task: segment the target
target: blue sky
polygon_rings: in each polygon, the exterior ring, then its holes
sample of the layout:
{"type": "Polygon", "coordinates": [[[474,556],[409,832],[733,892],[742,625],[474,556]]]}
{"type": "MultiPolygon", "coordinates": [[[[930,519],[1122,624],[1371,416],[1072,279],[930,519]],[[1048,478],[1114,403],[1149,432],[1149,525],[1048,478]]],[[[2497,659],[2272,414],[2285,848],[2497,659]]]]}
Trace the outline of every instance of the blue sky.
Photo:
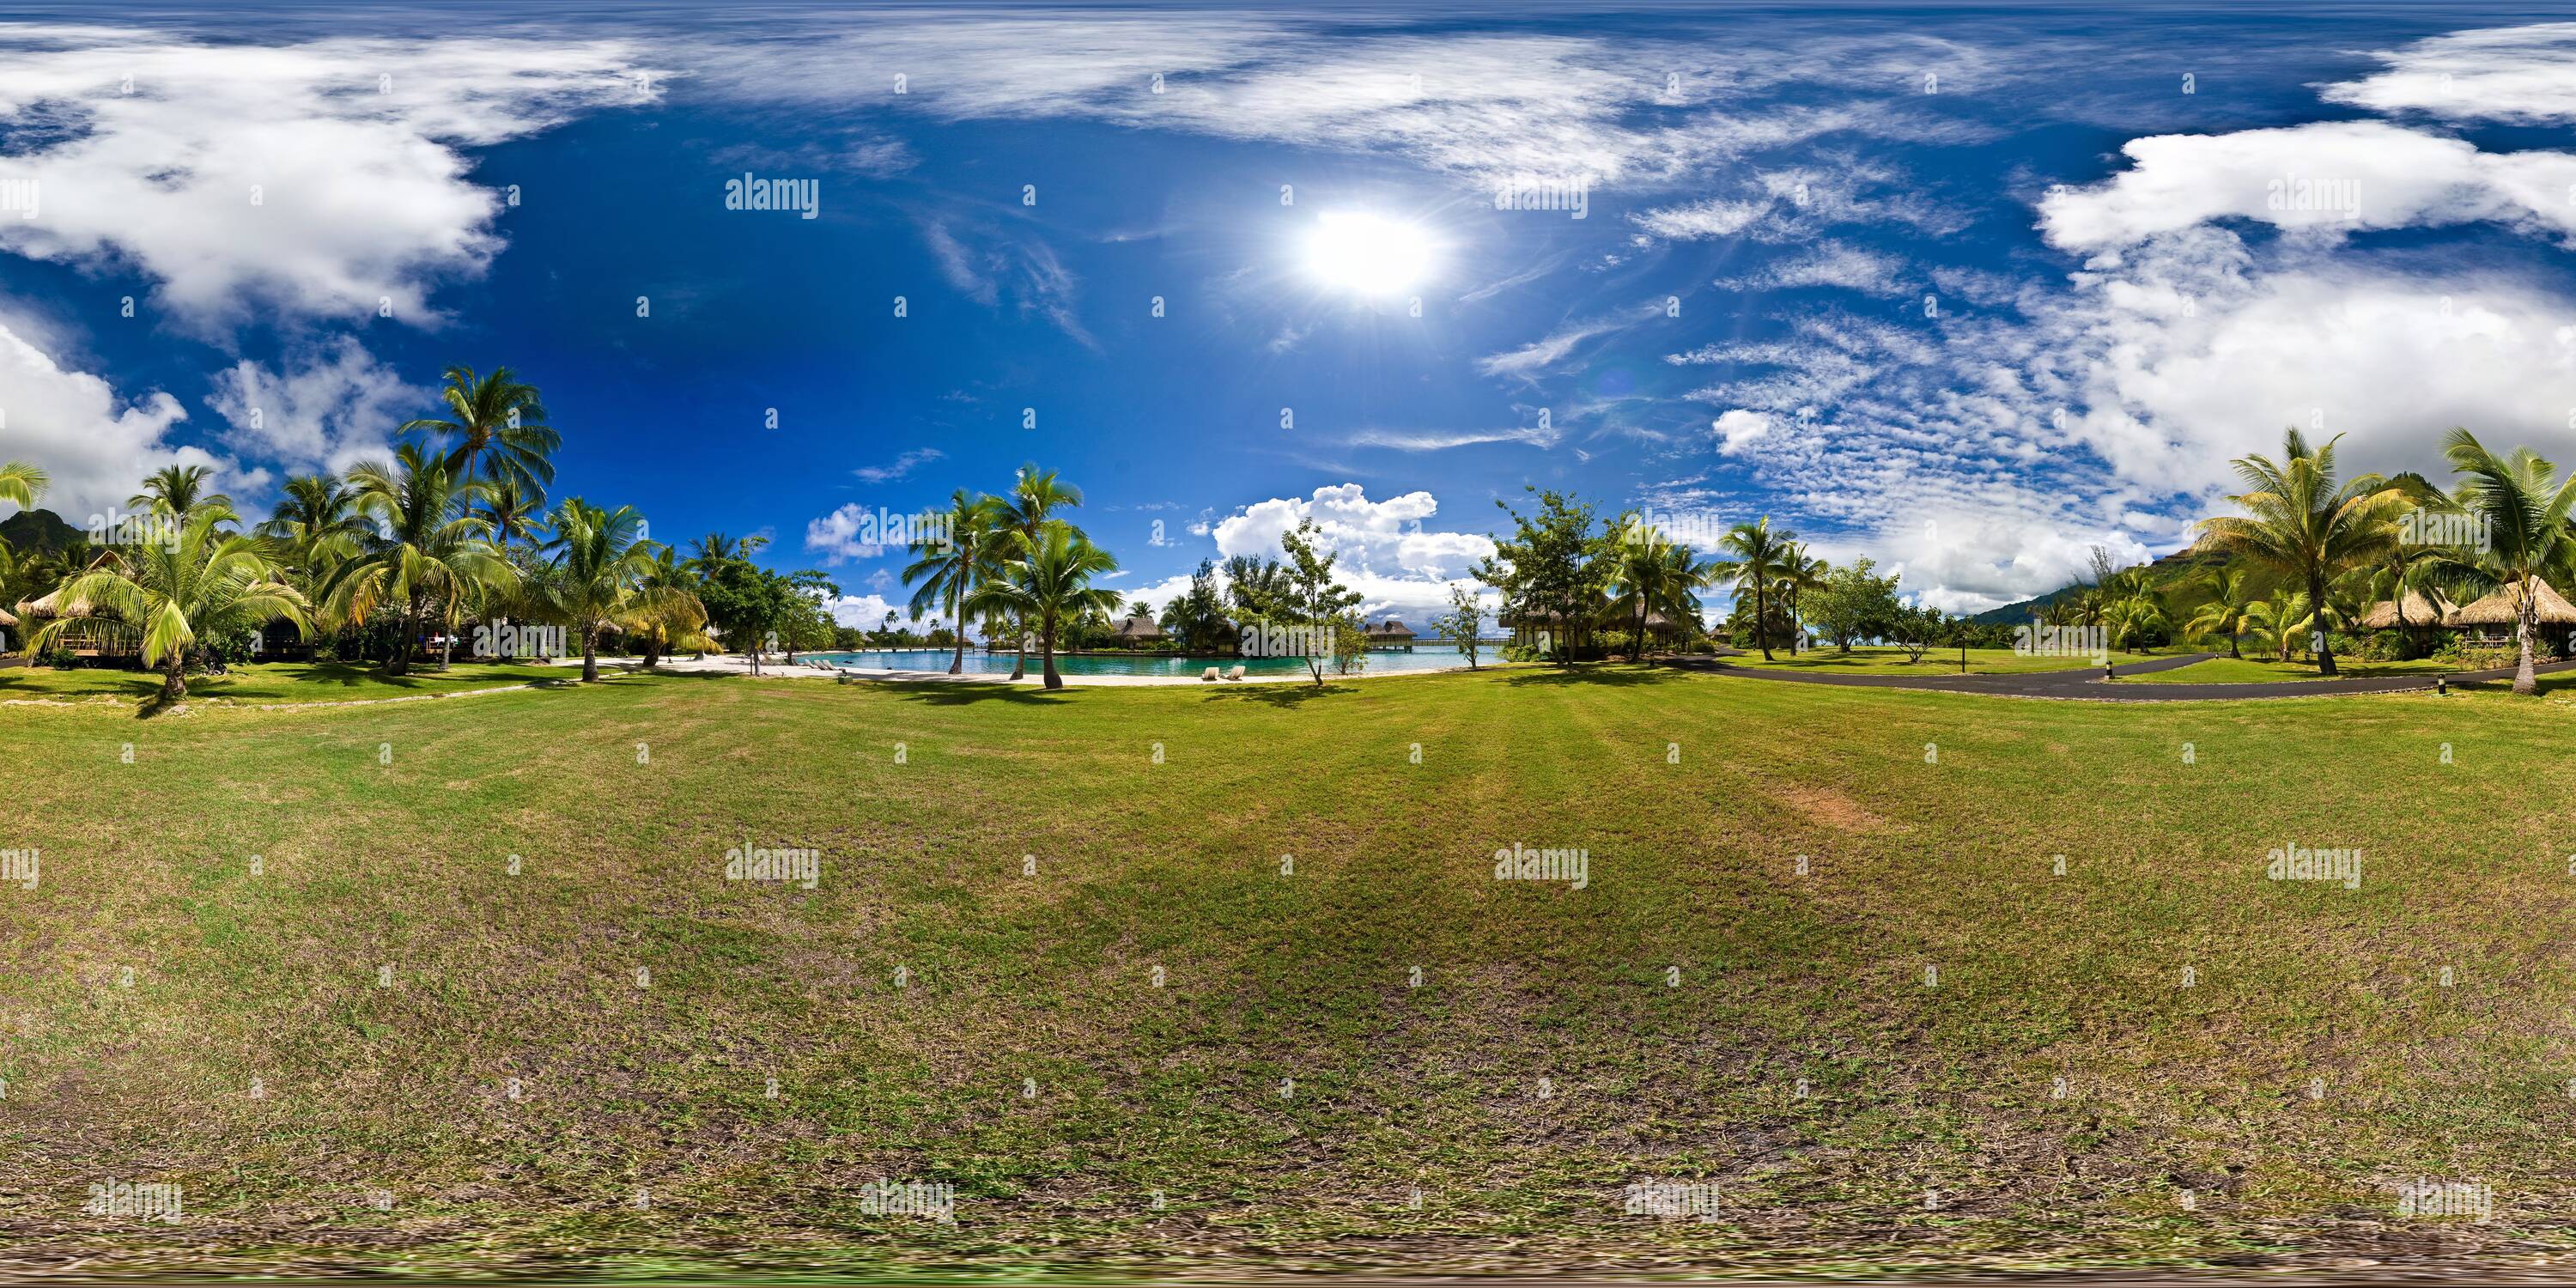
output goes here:
{"type": "Polygon", "coordinates": [[[1119,585],[1160,603],[1201,558],[1265,549],[1301,516],[1321,520],[1372,611],[1419,616],[1443,600],[1526,483],[1648,511],[1688,537],[1767,513],[1837,559],[1870,554],[1931,603],[1970,612],[2062,585],[2098,543],[2137,559],[2177,547],[2229,485],[2228,458],[2273,447],[2287,423],[2342,433],[2355,468],[2434,468],[2442,428],[2564,452],[2575,435],[2576,27],[2520,8],[2292,6],[2264,14],[2159,6],[1730,6],[1708,9],[861,9],[784,6],[711,19],[679,6],[486,6],[453,12],[83,7],[0,25],[0,177],[34,199],[0,217],[0,453],[53,471],[52,508],[81,523],[168,460],[208,462],[255,515],[287,474],[377,456],[451,363],[508,364],[543,388],[564,440],[559,491],[643,508],[658,538],[768,532],[773,564],[831,571],[853,622],[880,617],[902,558],[852,541],[856,514],[920,509],[1037,460],[1085,489],[1080,521],[1125,564],[1119,585]],[[810,180],[815,213],[726,209],[725,182],[810,180]],[[1581,197],[1581,209],[1497,209],[1503,188],[1581,197]]]}

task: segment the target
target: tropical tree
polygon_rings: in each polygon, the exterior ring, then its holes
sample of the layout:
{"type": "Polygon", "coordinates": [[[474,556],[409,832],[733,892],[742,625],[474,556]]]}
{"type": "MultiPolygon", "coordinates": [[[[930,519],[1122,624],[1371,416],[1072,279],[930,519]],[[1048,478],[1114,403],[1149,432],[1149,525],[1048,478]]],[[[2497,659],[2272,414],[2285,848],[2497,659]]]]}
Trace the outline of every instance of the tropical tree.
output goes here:
{"type": "MultiPolygon", "coordinates": [[[[1034,548],[1042,526],[1060,510],[1081,506],[1083,497],[1078,488],[1060,482],[1056,471],[1040,471],[1033,461],[1020,467],[1009,494],[1000,500],[1001,524],[1018,537],[1017,548],[1034,548]]],[[[1014,633],[1017,643],[1012,680],[1024,677],[1027,646],[1027,622],[1021,621],[1014,633]]]]}
{"type": "Polygon", "coordinates": [[[1452,583],[1449,594],[1450,611],[1434,619],[1431,624],[1434,631],[1453,640],[1466,659],[1471,670],[1478,669],[1478,645],[1484,614],[1480,597],[1472,584],[1461,585],[1452,583]]]}
{"type": "MultiPolygon", "coordinates": [[[[544,423],[547,417],[538,389],[518,380],[506,366],[480,376],[470,367],[453,366],[444,373],[446,383],[439,396],[447,415],[408,421],[399,432],[428,434],[455,440],[445,463],[455,478],[513,484],[530,497],[542,497],[555,475],[549,456],[561,446],[560,435],[544,423]]],[[[493,493],[480,498],[489,503],[493,493]]]]}
{"type": "Polygon", "coordinates": [[[2508,588],[2516,609],[2517,664],[2513,692],[2527,696],[2536,692],[2535,650],[2538,634],[2538,584],[2544,571],[2565,565],[2576,552],[2576,534],[2570,531],[2571,507],[2576,507],[2576,475],[2560,480],[2552,463],[2525,446],[2499,457],[2464,428],[2454,428],[2444,439],[2446,461],[2461,478],[2454,499],[2482,537],[2479,543],[2437,546],[2436,564],[2455,581],[2474,589],[2508,588]]]}
{"type": "MultiPolygon", "coordinates": [[[[983,577],[962,602],[967,612],[979,613],[997,609],[1014,614],[1021,621],[1035,623],[1042,656],[1043,686],[1051,691],[1064,686],[1055,664],[1056,643],[1069,622],[1114,612],[1121,600],[1117,589],[1093,586],[1093,580],[1117,570],[1117,561],[1066,522],[1055,520],[1045,523],[1033,545],[1010,533],[1014,557],[1003,566],[1000,575],[983,577]]],[[[963,571],[947,575],[945,579],[962,585],[967,577],[963,571]]]]}
{"type": "MultiPolygon", "coordinates": [[[[908,606],[916,620],[928,609],[943,608],[947,617],[962,624],[954,639],[955,651],[948,674],[961,674],[964,645],[963,619],[970,600],[1000,572],[1005,550],[1022,562],[1034,551],[1024,543],[1008,544],[1002,534],[1008,532],[1015,543],[1018,534],[1006,527],[1006,511],[997,499],[958,488],[953,494],[944,534],[925,532],[908,547],[916,559],[901,574],[906,585],[919,582],[908,606]]],[[[1003,606],[1016,614],[1019,610],[1015,601],[1003,606]]]]}
{"type": "MultiPolygon", "coordinates": [[[[14,503],[22,510],[32,509],[49,484],[49,476],[42,470],[29,462],[0,462],[0,502],[14,503]]],[[[13,554],[5,538],[0,538],[0,581],[15,575],[16,567],[13,554]]]]}
{"type": "Polygon", "coordinates": [[[62,586],[60,602],[65,612],[38,627],[29,640],[30,652],[40,653],[55,646],[73,622],[72,609],[90,609],[89,622],[140,635],[142,664],[163,669],[165,701],[186,697],[185,667],[191,650],[209,636],[253,631],[281,618],[309,637],[311,626],[306,598],[281,580],[256,538],[215,530],[236,518],[228,505],[207,501],[176,521],[177,539],[119,545],[62,586]]]}
{"type": "Polygon", "coordinates": [[[584,683],[597,681],[597,642],[602,629],[620,628],[640,610],[661,607],[644,601],[670,597],[673,592],[644,589],[656,570],[654,544],[640,536],[645,520],[631,505],[608,511],[573,496],[557,506],[548,522],[549,538],[542,548],[555,558],[541,590],[548,612],[580,633],[584,683]]]}
{"type": "Polygon", "coordinates": [[[1734,582],[1739,600],[1749,593],[1754,607],[1755,637],[1765,660],[1773,660],[1769,636],[1769,597],[1788,564],[1795,534],[1785,529],[1774,531],[1767,516],[1755,522],[1736,524],[1721,541],[1721,549],[1732,558],[1710,565],[1711,575],[1734,582]]]}
{"type": "MultiPolygon", "coordinates": [[[[2366,474],[2337,485],[2334,438],[2313,447],[2295,427],[2285,433],[2283,459],[2279,463],[2259,454],[2236,459],[2234,466],[2249,490],[2228,498],[2248,513],[2201,520],[2198,549],[2244,558],[2303,592],[2312,614],[2327,601],[2328,584],[2352,567],[2368,564],[2399,539],[2398,520],[2406,509],[2433,490],[2419,476],[2366,474]]],[[[2320,675],[2339,673],[2323,620],[2317,621],[2315,648],[2320,675]]]]}
{"type": "Polygon", "coordinates": [[[1584,633],[1599,615],[1603,589],[1610,571],[1602,538],[1594,533],[1594,509],[1569,495],[1527,487],[1539,496],[1538,512],[1525,516],[1497,498],[1496,505],[1513,519],[1514,535],[1495,540],[1495,553],[1473,568],[1473,576],[1501,592],[1503,620],[1525,628],[1566,632],[1554,650],[1560,665],[1571,666],[1584,633]]]}
{"type": "Polygon", "coordinates": [[[2246,614],[2259,599],[2261,589],[2258,577],[2252,570],[2221,565],[2208,568],[2201,584],[2202,599],[2182,628],[2189,637],[2202,640],[2223,634],[2230,643],[2230,658],[2241,658],[2240,642],[2246,627],[2246,614]]]}
{"type": "Polygon", "coordinates": [[[142,491],[129,498],[127,504],[140,511],[173,516],[185,516],[201,504],[218,505],[230,511],[231,498],[220,494],[206,494],[203,487],[213,472],[210,467],[172,464],[146,477],[142,491]]]}
{"type": "Polygon", "coordinates": [[[539,527],[542,521],[544,498],[541,493],[532,492],[514,480],[507,478],[491,482],[487,510],[493,525],[493,540],[506,549],[514,544],[536,546],[539,527]]]}
{"type": "Polygon", "coordinates": [[[398,448],[395,468],[378,461],[359,464],[348,471],[358,511],[379,526],[360,553],[338,564],[324,584],[323,611],[329,621],[345,624],[361,623],[380,606],[391,605],[398,623],[398,637],[387,667],[389,675],[407,675],[421,626],[439,601],[453,603],[474,587],[506,588],[518,580],[505,555],[489,541],[490,521],[469,511],[474,502],[487,498],[487,485],[463,478],[449,459],[427,452],[415,442],[398,448]]]}
{"type": "Polygon", "coordinates": [[[1805,596],[1812,592],[1822,592],[1833,566],[1821,557],[1812,555],[1804,544],[1792,542],[1788,547],[1777,588],[1786,603],[1788,616],[1794,627],[1791,640],[1793,656],[1803,647],[1806,621],[1801,609],[1805,596]]]}
{"type": "Polygon", "coordinates": [[[2316,623],[2307,592],[2288,586],[2274,587],[2268,596],[2249,605],[2243,616],[2244,633],[2272,652],[2277,661],[2291,662],[2302,632],[2311,631],[2316,623]]]}
{"type": "Polygon", "coordinates": [[[677,552],[668,544],[652,543],[652,563],[639,584],[640,594],[621,618],[619,625],[642,650],[642,670],[653,671],[662,657],[692,638],[700,637],[707,620],[706,608],[695,592],[697,579],[678,559],[677,552]]]}
{"type": "Polygon", "coordinates": [[[1632,626],[1631,662],[1642,660],[1650,613],[1661,612],[1673,619],[1698,615],[1694,592],[1703,579],[1687,548],[1671,542],[1658,530],[1630,514],[1618,524],[1618,540],[1609,562],[1606,590],[1612,597],[1611,609],[1632,626]]]}
{"type": "Polygon", "coordinates": [[[328,475],[306,475],[287,478],[282,497],[269,518],[257,526],[255,533],[271,541],[274,556],[309,595],[337,562],[355,552],[374,531],[355,509],[356,492],[339,479],[328,475]]]}

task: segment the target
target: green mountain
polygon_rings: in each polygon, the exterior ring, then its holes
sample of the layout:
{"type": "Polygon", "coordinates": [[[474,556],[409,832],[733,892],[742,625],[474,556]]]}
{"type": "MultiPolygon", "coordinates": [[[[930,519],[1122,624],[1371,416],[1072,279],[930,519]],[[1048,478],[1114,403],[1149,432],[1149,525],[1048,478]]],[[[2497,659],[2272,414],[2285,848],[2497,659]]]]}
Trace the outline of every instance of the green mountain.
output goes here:
{"type": "Polygon", "coordinates": [[[36,509],[19,512],[0,522],[0,540],[5,540],[12,549],[21,553],[60,551],[85,535],[82,530],[73,527],[49,510],[36,509]]]}
{"type": "MultiPolygon", "coordinates": [[[[2040,610],[2061,599],[2082,592],[2085,583],[2074,583],[2042,595],[1970,616],[1967,621],[1981,625],[2008,625],[2026,622],[2040,610]]],[[[2225,555],[2195,553],[2189,546],[2151,561],[2148,566],[2159,585],[2193,574],[2203,568],[2225,564],[2225,555]]]]}

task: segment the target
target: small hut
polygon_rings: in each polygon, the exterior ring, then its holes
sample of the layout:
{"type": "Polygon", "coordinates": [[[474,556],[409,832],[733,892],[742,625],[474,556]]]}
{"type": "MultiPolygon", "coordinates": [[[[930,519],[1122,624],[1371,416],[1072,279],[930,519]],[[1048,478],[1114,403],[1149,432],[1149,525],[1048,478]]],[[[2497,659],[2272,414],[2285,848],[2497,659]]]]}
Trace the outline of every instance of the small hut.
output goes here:
{"type": "Polygon", "coordinates": [[[1375,648],[1411,648],[1417,636],[1399,619],[1389,618],[1365,627],[1363,631],[1368,647],[1375,648]]]}
{"type": "Polygon", "coordinates": [[[1115,626],[1115,636],[1122,646],[1135,647],[1161,643],[1165,637],[1154,619],[1141,615],[1126,617],[1115,626]]]}
{"type": "Polygon", "coordinates": [[[2406,590],[2401,600],[2378,601],[2359,618],[2358,626],[2369,631],[2400,628],[2401,606],[2404,629],[2427,629],[2442,625],[2446,616],[2454,608],[2446,600],[2430,599],[2421,592],[2410,588],[2406,590]]]}
{"type": "Polygon", "coordinates": [[[62,619],[80,623],[63,631],[55,645],[83,658],[113,658],[139,653],[139,640],[117,620],[95,617],[92,607],[85,602],[61,603],[62,591],[58,589],[34,600],[18,602],[17,617],[30,624],[30,631],[48,620],[62,619]]]}
{"type": "MultiPolygon", "coordinates": [[[[2511,641],[2518,626],[2523,588],[2521,583],[2511,583],[2467,605],[2455,607],[2445,614],[2441,624],[2447,627],[2478,630],[2482,640],[2493,638],[2511,641]],[[2492,637],[2488,628],[2502,628],[2492,637]]],[[[2555,633],[2564,639],[2565,628],[2576,627],[2576,605],[2572,605],[2544,580],[2533,578],[2530,583],[2537,602],[2537,622],[2539,626],[2561,628],[2556,632],[2544,632],[2544,636],[2555,633]]]]}

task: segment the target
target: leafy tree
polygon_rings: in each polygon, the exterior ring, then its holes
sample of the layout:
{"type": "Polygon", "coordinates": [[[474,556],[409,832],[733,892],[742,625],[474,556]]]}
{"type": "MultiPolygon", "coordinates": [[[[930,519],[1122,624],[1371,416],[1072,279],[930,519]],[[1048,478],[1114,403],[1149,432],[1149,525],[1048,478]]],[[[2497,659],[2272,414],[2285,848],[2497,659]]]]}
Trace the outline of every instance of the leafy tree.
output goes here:
{"type": "Polygon", "coordinates": [[[552,616],[577,631],[583,660],[583,682],[597,682],[597,640],[602,629],[621,628],[648,595],[668,595],[667,591],[646,592],[643,585],[655,571],[653,543],[640,538],[644,518],[629,505],[609,512],[573,496],[558,505],[549,522],[550,538],[543,548],[554,556],[554,563],[543,583],[543,596],[552,616]]]}
{"type": "MultiPolygon", "coordinates": [[[[22,510],[32,509],[49,484],[49,478],[43,470],[28,462],[0,462],[0,502],[14,503],[22,510]]],[[[0,537],[0,582],[15,576],[17,566],[8,542],[0,537]]]]}
{"type": "MultiPolygon", "coordinates": [[[[219,525],[236,519],[228,504],[209,499],[180,514],[176,541],[120,545],[62,587],[60,603],[67,610],[80,606],[94,610],[110,629],[139,633],[143,666],[164,669],[163,699],[178,700],[187,694],[185,670],[190,650],[220,634],[247,633],[281,618],[308,636],[312,627],[305,597],[280,580],[255,537],[215,531],[219,525]]],[[[54,648],[74,620],[67,613],[39,626],[28,641],[31,654],[54,648]]]]}
{"type": "Polygon", "coordinates": [[[1612,596],[1611,611],[1630,621],[1632,629],[1631,661],[1641,660],[1646,641],[1649,615],[1659,612],[1674,620],[1698,615],[1696,592],[1705,576],[1693,563],[1689,549],[1669,541],[1659,530],[1628,514],[1615,527],[1616,540],[1609,552],[1607,592],[1612,596]]]}
{"type": "Polygon", "coordinates": [[[1054,662],[1058,642],[1071,624],[1083,618],[1113,612],[1120,602],[1117,590],[1092,586],[1093,580],[1117,570],[1117,561],[1069,524],[1054,519],[1043,525],[1033,547],[1011,534],[1016,556],[1005,566],[1004,575],[987,578],[965,604],[970,613],[999,608],[1036,625],[1041,649],[1044,687],[1051,690],[1064,687],[1054,662]]]}
{"type": "Polygon", "coordinates": [[[1238,623],[1254,623],[1265,619],[1270,610],[1271,601],[1286,593],[1286,569],[1278,561],[1265,556],[1237,555],[1229,558],[1223,567],[1232,614],[1238,623]]]}
{"type": "MultiPolygon", "coordinates": [[[[901,574],[905,584],[919,583],[908,606],[916,620],[929,609],[944,608],[947,619],[962,623],[969,601],[1001,572],[1007,534],[1017,536],[1007,525],[1007,513],[997,499],[958,489],[953,494],[945,534],[925,534],[909,546],[916,559],[901,574]]],[[[955,638],[955,653],[948,674],[962,673],[963,630],[955,638]]]]}
{"type": "Polygon", "coordinates": [[[1434,619],[1431,626],[1434,631],[1455,641],[1468,662],[1471,670],[1478,669],[1478,638],[1482,631],[1483,609],[1480,599],[1473,587],[1452,584],[1449,595],[1450,611],[1434,619]]]}
{"type": "MultiPolygon", "coordinates": [[[[2257,454],[2233,462],[2249,491],[2228,497],[2248,514],[2201,520],[2199,549],[2243,558],[2278,575],[2288,585],[2302,590],[2312,612],[2326,604],[2328,584],[2353,567],[2373,562],[2385,548],[2398,542],[2397,520],[2414,499],[2431,494],[2430,486],[2411,474],[2390,478],[2368,473],[2337,486],[2334,437],[2313,448],[2295,427],[2285,433],[2283,459],[2278,463],[2257,454]]],[[[2339,672],[2321,621],[2315,636],[2319,673],[2331,677],[2339,672]]]]}
{"type": "Polygon", "coordinates": [[[1772,660],[1768,607],[1772,590],[1788,565],[1795,534],[1785,529],[1773,531],[1767,516],[1755,522],[1736,524],[1721,541],[1721,549],[1732,558],[1711,566],[1711,574],[1733,579],[1739,599],[1750,593],[1756,625],[1756,640],[1766,660],[1772,660]]]}
{"type": "Polygon", "coordinates": [[[2536,587],[2544,571],[2565,565],[2576,552],[2576,534],[2570,530],[2571,507],[2576,507],[2576,475],[2560,480],[2552,463],[2524,446],[2502,457],[2485,448],[2466,428],[2454,428],[2444,439],[2447,462],[2462,479],[2455,504],[2474,519],[2486,537],[2483,549],[2463,546],[2446,548],[2437,558],[2454,580],[2473,589],[2509,588],[2516,606],[2518,662],[2512,691],[2525,696],[2536,692],[2535,647],[2538,634],[2538,597],[2536,587]]]}
{"type": "Polygon", "coordinates": [[[1294,529],[1281,534],[1281,544],[1286,555],[1284,585],[1269,599],[1268,623],[1289,629],[1304,640],[1303,653],[1316,686],[1321,686],[1327,665],[1337,664],[1335,624],[1349,616],[1349,610],[1360,602],[1360,595],[1339,584],[1332,572],[1339,555],[1322,550],[1320,528],[1307,518],[1294,529]]]}
{"type": "MultiPolygon", "coordinates": [[[[445,464],[459,478],[511,485],[530,498],[541,498],[555,477],[550,455],[561,447],[560,435],[544,423],[547,418],[538,389],[521,381],[505,366],[480,377],[471,367],[453,366],[444,373],[446,383],[440,394],[447,416],[415,419],[399,427],[402,433],[424,433],[456,440],[445,464]]],[[[488,503],[499,494],[488,490],[481,498],[488,503]]],[[[506,531],[495,534],[506,541],[506,531]]]]}
{"type": "Polygon", "coordinates": [[[473,585],[511,585],[518,579],[506,557],[488,539],[489,521],[469,512],[472,503],[486,496],[485,485],[463,479],[448,462],[411,442],[397,450],[398,471],[379,462],[362,463],[349,471],[357,509],[380,527],[361,552],[336,566],[324,586],[326,616],[337,623],[360,623],[381,604],[394,607],[399,631],[387,667],[389,674],[405,675],[431,605],[443,598],[452,601],[473,585]]]}
{"type": "Polygon", "coordinates": [[[1863,557],[1851,565],[1833,568],[1824,575],[1821,590],[1810,598],[1808,609],[1812,621],[1836,642],[1837,651],[1847,653],[1855,641],[1871,638],[1885,638],[1895,633],[1902,606],[1896,595],[1897,578],[1875,576],[1875,560],[1863,557]]]}
{"type": "MultiPolygon", "coordinates": [[[[1016,474],[1010,494],[998,502],[999,526],[1017,538],[1015,543],[1006,541],[995,545],[995,558],[1006,557],[1012,549],[1034,550],[1044,525],[1061,510],[1081,506],[1083,497],[1078,488],[1060,482],[1056,471],[1040,471],[1034,462],[1025,463],[1016,474]]],[[[1026,620],[1020,620],[1014,636],[1017,643],[1012,680],[1024,677],[1028,630],[1026,620]]]]}
{"type": "Polygon", "coordinates": [[[760,674],[764,645],[793,611],[797,592],[788,578],[739,558],[730,558],[707,564],[696,592],[710,622],[722,633],[722,637],[743,653],[753,675],[760,674]]]}
{"type": "Polygon", "coordinates": [[[2261,597],[2260,578],[2250,569],[2213,566],[2205,571],[2201,583],[2202,597],[2192,616],[2184,623],[2184,631],[2190,638],[2205,639],[2224,634],[2230,644],[2230,658],[2242,658],[2240,643],[2246,627],[2246,614],[2261,597]]]}
{"type": "Polygon", "coordinates": [[[1159,623],[1162,629],[1179,640],[1185,648],[1196,652],[1212,648],[1221,635],[1226,619],[1224,601],[1220,593],[1213,561],[1203,559],[1192,576],[1189,588],[1166,605],[1159,623]]]}
{"type": "Polygon", "coordinates": [[[1504,616],[1526,623],[1550,624],[1565,631],[1567,638],[1558,650],[1559,663],[1569,665],[1599,609],[1612,564],[1603,557],[1605,541],[1594,534],[1593,508],[1550,489],[1540,493],[1537,513],[1526,516],[1498,499],[1497,504],[1512,520],[1516,531],[1511,538],[1496,541],[1496,553],[1478,564],[1473,575],[1501,591],[1504,616]]]}

